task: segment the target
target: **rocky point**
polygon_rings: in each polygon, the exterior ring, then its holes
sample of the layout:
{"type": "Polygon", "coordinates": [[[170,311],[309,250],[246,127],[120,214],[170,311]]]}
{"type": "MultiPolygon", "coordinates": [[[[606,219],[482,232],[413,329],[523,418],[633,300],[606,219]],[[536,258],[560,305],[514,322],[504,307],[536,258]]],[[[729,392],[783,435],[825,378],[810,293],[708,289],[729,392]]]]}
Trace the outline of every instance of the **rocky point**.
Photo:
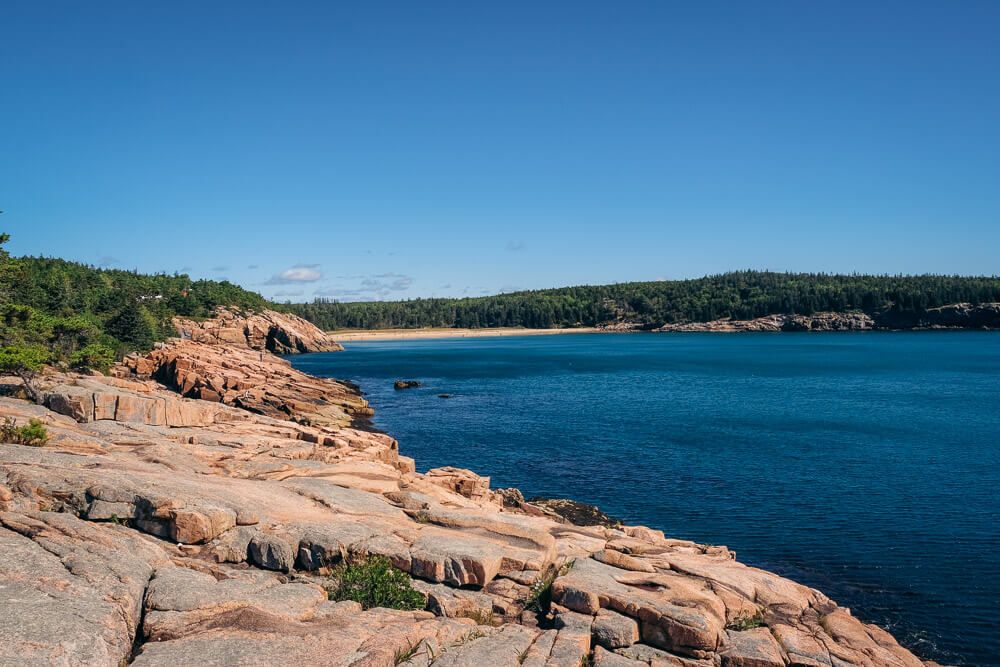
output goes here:
{"type": "Polygon", "coordinates": [[[879,628],[862,622],[818,591],[738,562],[729,550],[670,538],[643,526],[576,525],[511,490],[492,491],[487,478],[457,467],[418,472],[390,436],[355,427],[370,410],[354,386],[300,374],[274,353],[338,349],[335,343],[304,321],[273,312],[245,315],[223,310],[214,321],[177,323],[182,337],[124,361],[111,376],[49,373],[40,380],[44,405],[0,397],[0,417],[44,422],[51,438],[40,448],[0,443],[0,665],[218,665],[445,666],[766,667],[918,667],[925,664],[879,628]],[[322,584],[328,567],[345,558],[381,555],[412,577],[427,603],[422,611],[398,611],[329,600],[322,584]],[[543,590],[546,604],[532,604],[543,590]]]}

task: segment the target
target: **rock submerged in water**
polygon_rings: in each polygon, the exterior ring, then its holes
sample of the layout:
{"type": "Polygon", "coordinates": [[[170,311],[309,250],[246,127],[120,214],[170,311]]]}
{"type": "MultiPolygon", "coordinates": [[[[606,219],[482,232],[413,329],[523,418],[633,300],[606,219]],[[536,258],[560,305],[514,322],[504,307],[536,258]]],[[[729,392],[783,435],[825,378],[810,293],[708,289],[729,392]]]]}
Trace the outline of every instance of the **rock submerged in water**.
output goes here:
{"type": "Polygon", "coordinates": [[[394,390],[402,390],[419,387],[422,384],[418,381],[414,380],[398,380],[394,382],[394,390]]]}
{"type": "MultiPolygon", "coordinates": [[[[0,663],[159,667],[187,664],[306,664],[362,667],[560,666],[809,667],[920,667],[924,664],[883,630],[863,623],[818,592],[776,575],[738,563],[728,549],[667,538],[657,529],[622,525],[593,506],[566,500],[525,501],[517,490],[490,491],[490,480],[469,470],[445,466],[420,474],[390,436],[352,428],[344,417],[364,404],[352,387],[303,375],[267,352],[242,344],[177,341],[118,367],[119,378],[50,372],[39,382],[49,407],[0,396],[0,418],[43,420],[51,438],[41,448],[0,443],[0,645],[0,663]],[[401,611],[330,601],[323,587],[330,564],[371,555],[383,556],[412,577],[427,600],[426,611],[401,611]],[[739,631],[739,618],[760,618],[758,626],[739,631]],[[547,590],[542,610],[531,603],[547,590]]],[[[321,335],[303,328],[301,341],[321,335]]]]}

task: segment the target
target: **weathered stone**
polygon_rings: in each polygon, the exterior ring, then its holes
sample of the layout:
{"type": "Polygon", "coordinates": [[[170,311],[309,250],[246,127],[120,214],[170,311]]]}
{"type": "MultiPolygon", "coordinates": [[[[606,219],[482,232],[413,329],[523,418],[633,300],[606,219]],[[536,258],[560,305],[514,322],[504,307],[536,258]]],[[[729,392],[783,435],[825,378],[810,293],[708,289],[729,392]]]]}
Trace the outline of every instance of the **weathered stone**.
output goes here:
{"type": "Polygon", "coordinates": [[[91,421],[94,416],[94,404],[92,394],[73,387],[56,387],[45,395],[44,402],[47,407],[54,412],[68,416],[79,422],[91,421]]]}
{"type": "Polygon", "coordinates": [[[279,537],[265,533],[256,533],[250,541],[248,547],[248,557],[255,564],[266,569],[290,572],[294,566],[296,554],[291,545],[279,537]]]}
{"type": "Polygon", "coordinates": [[[472,585],[483,586],[491,581],[498,573],[504,556],[502,547],[494,542],[472,536],[462,536],[449,537],[446,533],[437,532],[418,537],[411,548],[411,574],[435,582],[443,582],[455,586],[463,586],[472,585]]]}
{"type": "Polygon", "coordinates": [[[29,514],[0,513],[0,622],[0,663],[9,665],[58,664],[77,666],[124,664],[128,658],[139,620],[145,587],[156,566],[166,562],[165,555],[156,547],[145,544],[127,529],[108,525],[89,524],[70,515],[45,512],[29,514]]]}
{"type": "Polygon", "coordinates": [[[620,552],[608,549],[604,549],[595,553],[593,556],[594,560],[622,569],[640,572],[656,572],[655,568],[647,562],[620,552]]]}
{"type": "Polygon", "coordinates": [[[634,660],[618,654],[610,652],[601,646],[598,646],[594,649],[592,667],[638,667],[643,664],[648,664],[650,663],[634,660]]]}
{"type": "Polygon", "coordinates": [[[785,662],[782,656],[781,648],[768,629],[763,627],[736,632],[731,631],[727,632],[727,645],[721,653],[723,667],[784,667],[785,662]]]}
{"type": "Polygon", "coordinates": [[[785,653],[790,667],[831,667],[832,664],[829,653],[820,641],[813,635],[784,624],[779,624],[770,628],[772,633],[778,641],[785,653]]]}
{"type": "Polygon", "coordinates": [[[238,527],[222,534],[213,544],[212,552],[217,562],[238,563],[245,562],[249,556],[249,544],[257,532],[256,529],[245,527],[238,527]]]}
{"type": "Polygon", "coordinates": [[[725,624],[725,607],[702,583],[672,574],[647,574],[633,573],[617,575],[620,571],[590,559],[584,559],[577,562],[569,573],[557,579],[553,585],[553,599],[565,606],[582,613],[596,614],[603,606],[639,619],[643,641],[675,652],[686,653],[693,651],[715,651],[725,624]],[[682,598],[686,604],[680,605],[673,601],[682,598]],[[654,587],[658,587],[667,594],[659,594],[654,587]]]}
{"type": "Polygon", "coordinates": [[[483,499],[489,497],[489,490],[490,478],[480,476],[466,469],[450,467],[445,467],[428,470],[425,476],[428,481],[454,492],[471,499],[483,499]]]}
{"type": "Polygon", "coordinates": [[[434,667],[481,667],[485,665],[500,667],[516,667],[521,664],[521,658],[529,648],[538,635],[538,631],[516,625],[508,625],[498,632],[474,639],[460,646],[450,649],[433,662],[434,667]]]}
{"type": "Polygon", "coordinates": [[[587,615],[567,611],[559,613],[556,617],[554,624],[558,632],[553,643],[549,658],[546,664],[551,667],[576,667],[582,664],[590,652],[591,644],[591,629],[593,618],[587,615]]]}
{"type": "Polygon", "coordinates": [[[596,643],[609,649],[624,648],[630,646],[639,640],[639,627],[635,620],[614,612],[602,608],[597,613],[592,626],[593,637],[596,643]]]}
{"type": "Polygon", "coordinates": [[[213,539],[236,525],[236,515],[233,511],[220,508],[207,508],[203,507],[196,510],[176,510],[172,512],[172,537],[174,541],[185,544],[200,544],[213,539]]]}
{"type": "Polygon", "coordinates": [[[491,625],[494,617],[493,610],[493,597],[481,592],[458,589],[442,584],[428,584],[423,582],[415,581],[413,586],[427,597],[427,609],[439,616],[455,618],[467,618],[475,620],[478,624],[491,625]]]}

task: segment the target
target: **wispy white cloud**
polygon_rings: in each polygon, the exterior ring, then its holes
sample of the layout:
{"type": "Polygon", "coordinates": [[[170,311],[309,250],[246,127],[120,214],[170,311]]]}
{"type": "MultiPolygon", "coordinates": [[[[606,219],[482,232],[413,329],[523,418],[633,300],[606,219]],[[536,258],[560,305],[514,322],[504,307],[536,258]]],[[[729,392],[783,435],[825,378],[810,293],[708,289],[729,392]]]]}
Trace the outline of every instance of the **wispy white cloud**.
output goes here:
{"type": "Polygon", "coordinates": [[[276,285],[302,283],[311,283],[320,280],[323,276],[322,272],[317,269],[319,265],[315,264],[308,265],[304,264],[300,264],[292,267],[282,272],[271,277],[265,284],[270,285],[276,285]]]}

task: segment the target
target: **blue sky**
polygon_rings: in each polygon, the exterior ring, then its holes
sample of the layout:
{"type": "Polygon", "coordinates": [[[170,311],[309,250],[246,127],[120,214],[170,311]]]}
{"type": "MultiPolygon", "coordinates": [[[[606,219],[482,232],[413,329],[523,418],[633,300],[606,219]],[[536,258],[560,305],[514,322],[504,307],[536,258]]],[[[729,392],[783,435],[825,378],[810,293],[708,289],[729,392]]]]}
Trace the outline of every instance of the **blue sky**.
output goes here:
{"type": "Polygon", "coordinates": [[[0,7],[0,227],[12,234],[12,253],[60,256],[100,265],[227,278],[278,299],[360,299],[492,293],[509,289],[699,276],[739,268],[894,273],[1000,274],[1000,2],[501,2],[235,2],[7,2],[0,7]]]}

